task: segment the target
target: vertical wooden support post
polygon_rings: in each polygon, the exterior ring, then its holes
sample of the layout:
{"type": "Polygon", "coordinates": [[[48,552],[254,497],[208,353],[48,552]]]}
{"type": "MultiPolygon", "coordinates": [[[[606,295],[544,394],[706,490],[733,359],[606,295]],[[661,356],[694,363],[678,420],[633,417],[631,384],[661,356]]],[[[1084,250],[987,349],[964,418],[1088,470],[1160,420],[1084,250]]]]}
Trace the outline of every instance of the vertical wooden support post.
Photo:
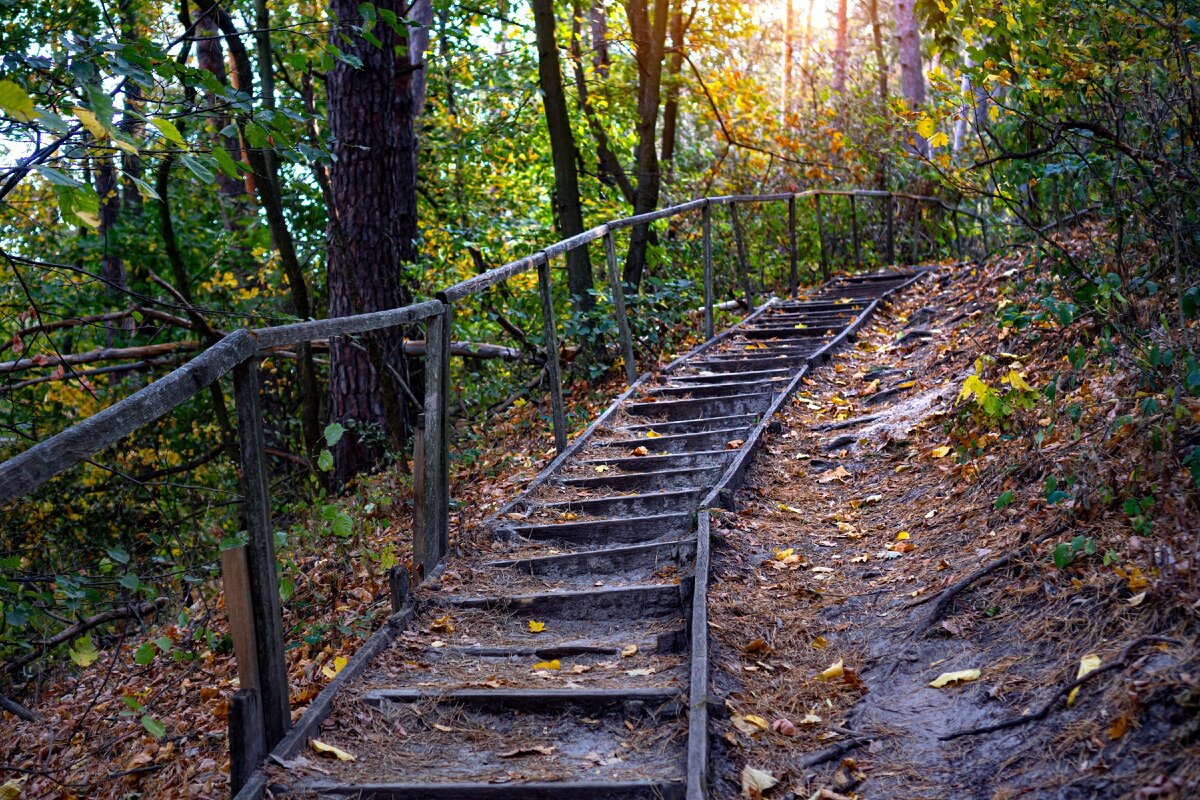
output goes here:
{"type": "Polygon", "coordinates": [[[243,687],[233,694],[229,702],[228,711],[229,750],[230,756],[230,798],[235,797],[251,778],[264,758],[263,719],[259,689],[243,687]]]}
{"type": "Polygon", "coordinates": [[[422,490],[423,502],[421,528],[414,530],[414,568],[422,580],[429,577],[448,547],[449,511],[449,421],[450,349],[453,307],[444,302],[442,313],[427,318],[427,345],[425,375],[425,425],[422,450],[422,490]],[[420,539],[421,559],[416,558],[418,539],[420,539]]]}
{"type": "MultiPolygon", "coordinates": [[[[427,557],[428,544],[424,535],[426,470],[425,447],[425,439],[427,424],[425,413],[418,413],[413,440],[412,479],[413,504],[412,515],[412,530],[413,534],[412,549],[413,556],[412,560],[413,568],[419,575],[424,574],[427,557]]],[[[437,538],[433,538],[433,544],[436,549],[437,538]]]]}
{"type": "Polygon", "coordinates": [[[789,296],[795,299],[798,289],[798,250],[796,226],[796,197],[793,195],[788,198],[788,224],[789,246],[789,296]]]}
{"type": "Polygon", "coordinates": [[[612,231],[605,231],[604,240],[609,281],[618,326],[627,382],[631,386],[637,379],[637,368],[625,300],[624,290],[619,274],[616,247],[612,231]]]}
{"type": "Polygon", "coordinates": [[[239,683],[242,688],[259,690],[261,686],[258,668],[256,638],[254,624],[254,609],[251,595],[247,549],[245,545],[220,551],[222,587],[225,603],[225,611],[233,644],[239,683]]]}
{"type": "Polygon", "coordinates": [[[237,414],[243,508],[248,536],[247,555],[247,570],[253,619],[257,668],[261,691],[263,752],[269,752],[285,735],[291,724],[288,681],[283,645],[281,608],[270,506],[268,477],[259,399],[259,376],[257,359],[251,358],[233,369],[234,390],[237,414]]]}
{"type": "Polygon", "coordinates": [[[559,359],[559,352],[554,314],[550,266],[549,260],[543,255],[537,266],[545,338],[547,374],[551,396],[555,445],[558,453],[562,453],[567,447],[567,438],[559,359]]]}
{"type": "Polygon", "coordinates": [[[820,262],[823,280],[828,281],[831,276],[830,267],[827,254],[824,221],[822,206],[822,195],[818,193],[814,197],[815,201],[820,257],[820,262]]]}
{"type": "Polygon", "coordinates": [[[886,250],[887,266],[893,266],[895,263],[895,230],[894,219],[895,215],[894,202],[894,197],[890,191],[886,197],[886,250]]]}
{"type": "Polygon", "coordinates": [[[959,214],[956,207],[951,213],[953,228],[954,244],[958,262],[963,262],[963,247],[961,237],[959,221],[959,214]]]}
{"type": "Polygon", "coordinates": [[[912,202],[912,213],[913,217],[912,234],[909,263],[914,266],[918,263],[921,222],[921,200],[914,199],[912,202]]]}
{"type": "Polygon", "coordinates": [[[739,219],[736,202],[731,201],[729,205],[735,241],[739,276],[743,290],[747,312],[752,312],[754,308],[753,295],[749,272],[748,257],[746,250],[739,219]]]}
{"type": "Polygon", "coordinates": [[[856,201],[856,195],[852,193],[848,195],[850,210],[852,238],[853,244],[855,270],[861,270],[862,264],[860,238],[858,224],[856,201]]]}
{"type": "Polygon", "coordinates": [[[713,265],[711,227],[711,206],[707,200],[702,211],[704,287],[704,331],[705,341],[714,337],[713,281],[713,265]]]}

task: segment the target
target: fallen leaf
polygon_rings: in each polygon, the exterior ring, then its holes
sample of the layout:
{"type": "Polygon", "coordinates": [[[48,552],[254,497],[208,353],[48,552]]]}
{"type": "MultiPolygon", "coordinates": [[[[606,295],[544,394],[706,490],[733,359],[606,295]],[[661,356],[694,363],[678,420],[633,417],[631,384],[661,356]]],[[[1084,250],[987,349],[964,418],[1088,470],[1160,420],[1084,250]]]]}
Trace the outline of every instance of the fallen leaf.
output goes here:
{"type": "Polygon", "coordinates": [[[843,466],[839,466],[835,469],[827,471],[818,477],[818,483],[827,484],[836,481],[843,481],[852,476],[843,466]]]}
{"type": "Polygon", "coordinates": [[[516,758],[537,755],[543,755],[548,756],[554,753],[555,748],[552,746],[532,746],[530,747],[518,748],[499,755],[500,758],[516,758]]]}
{"type": "Polygon", "coordinates": [[[981,678],[981,671],[978,669],[967,669],[958,671],[946,672],[942,674],[928,685],[934,688],[941,688],[953,683],[973,681],[981,678]]]}
{"type": "MultiPolygon", "coordinates": [[[[1101,664],[1101,658],[1098,654],[1092,653],[1082,657],[1080,663],[1077,674],[1076,680],[1080,679],[1099,668],[1101,664]]],[[[1076,700],[1080,687],[1075,687],[1069,694],[1067,700],[1067,705],[1072,706],[1076,700]]]]}
{"type": "Polygon", "coordinates": [[[647,439],[661,438],[662,434],[660,434],[651,429],[651,430],[647,431],[646,436],[647,439]]]}
{"type": "Polygon", "coordinates": [[[741,789],[742,797],[748,800],[762,800],[764,792],[776,786],[780,782],[770,773],[745,765],[741,774],[741,789]]]}
{"type": "Polygon", "coordinates": [[[842,677],[844,673],[844,667],[843,660],[839,659],[826,669],[818,674],[815,679],[825,681],[834,680],[842,677]]]}
{"type": "Polygon", "coordinates": [[[1126,731],[1129,720],[1127,716],[1122,715],[1114,720],[1107,729],[1107,734],[1110,739],[1115,740],[1122,738],[1126,731]]]}
{"type": "Polygon", "coordinates": [[[770,723],[765,718],[758,715],[748,714],[743,716],[744,721],[764,731],[770,729],[770,723]]]}
{"type": "Polygon", "coordinates": [[[603,473],[609,471],[610,467],[606,465],[597,465],[594,469],[596,473],[603,473]]]}
{"type": "Polygon", "coordinates": [[[644,446],[640,446],[633,449],[630,454],[634,456],[649,456],[649,450],[644,446]]]}
{"type": "Polygon", "coordinates": [[[319,755],[326,757],[332,757],[341,761],[352,762],[357,760],[355,756],[341,749],[331,745],[326,744],[316,739],[309,739],[310,748],[319,755]]]}
{"type": "Polygon", "coordinates": [[[340,656],[336,656],[331,663],[325,665],[322,669],[322,674],[326,677],[331,680],[336,677],[339,672],[343,669],[348,662],[347,658],[340,656]]]}
{"type": "Polygon", "coordinates": [[[544,631],[546,626],[545,622],[531,620],[527,623],[529,631],[533,633],[539,633],[544,631]]]}
{"type": "Polygon", "coordinates": [[[560,515],[560,519],[568,521],[578,520],[578,514],[571,512],[562,512],[560,515]]]}
{"type": "Polygon", "coordinates": [[[771,723],[771,730],[777,734],[789,737],[794,735],[796,731],[796,725],[786,718],[778,718],[771,723]]]}
{"type": "Polygon", "coordinates": [[[901,541],[910,539],[910,534],[906,531],[901,531],[897,533],[896,538],[897,541],[901,541]]]}
{"type": "Polygon", "coordinates": [[[814,725],[822,722],[822,718],[814,714],[808,713],[800,720],[800,724],[805,725],[814,725]]]}
{"type": "Polygon", "coordinates": [[[930,455],[934,458],[942,458],[949,454],[951,450],[951,448],[947,446],[941,446],[931,450],[930,455]]]}
{"type": "Polygon", "coordinates": [[[432,727],[440,731],[449,733],[454,731],[454,728],[440,723],[433,723],[432,727]]]}
{"type": "Polygon", "coordinates": [[[16,780],[9,780],[0,786],[0,800],[19,800],[22,793],[22,784],[16,780]]]}
{"type": "Polygon", "coordinates": [[[453,633],[455,629],[451,615],[444,615],[434,619],[430,626],[430,630],[447,633],[453,633]]]}
{"type": "Polygon", "coordinates": [[[782,510],[798,514],[802,514],[804,513],[801,509],[782,503],[778,503],[778,507],[782,510]]]}
{"type": "Polygon", "coordinates": [[[744,439],[734,439],[726,442],[726,448],[732,450],[736,450],[742,447],[744,443],[744,439]]]}
{"type": "Polygon", "coordinates": [[[823,636],[819,635],[811,641],[811,646],[815,649],[821,650],[828,646],[828,640],[823,636]]]}
{"type": "Polygon", "coordinates": [[[620,653],[621,657],[626,658],[631,657],[638,652],[638,646],[635,644],[631,644],[622,648],[620,653]]]}
{"type": "Polygon", "coordinates": [[[637,669],[625,670],[625,674],[628,676],[635,677],[647,676],[655,673],[655,668],[639,668],[637,669]]]}
{"type": "Polygon", "coordinates": [[[559,659],[554,659],[549,661],[544,661],[538,662],[533,665],[534,670],[561,670],[561,664],[559,659]]]}
{"type": "Polygon", "coordinates": [[[1137,607],[1144,601],[1146,596],[1146,592],[1144,591],[1135,595],[1128,600],[1127,604],[1133,607],[1137,607]]]}

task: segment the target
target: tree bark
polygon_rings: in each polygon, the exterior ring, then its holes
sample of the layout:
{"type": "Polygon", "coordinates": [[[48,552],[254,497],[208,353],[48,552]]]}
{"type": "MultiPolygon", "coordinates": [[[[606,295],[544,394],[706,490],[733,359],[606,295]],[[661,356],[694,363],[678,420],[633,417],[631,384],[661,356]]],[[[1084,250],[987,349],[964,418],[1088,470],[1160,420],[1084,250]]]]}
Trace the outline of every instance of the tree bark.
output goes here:
{"type": "MultiPolygon", "coordinates": [[[[658,203],[661,184],[660,168],[656,144],[658,115],[661,99],[661,84],[669,0],[653,0],[653,11],[648,6],[650,0],[626,0],[625,6],[630,25],[638,71],[637,182],[635,192],[634,215],[647,213],[655,209],[658,203]]],[[[637,287],[643,276],[650,233],[649,225],[633,227],[630,246],[623,271],[623,281],[637,287]]]]}
{"type": "MultiPolygon", "coordinates": [[[[592,106],[586,73],[583,66],[582,39],[582,6],[580,0],[573,0],[574,17],[571,42],[571,58],[578,102],[596,143],[599,179],[605,185],[617,187],[626,201],[633,206],[634,189],[625,170],[611,148],[611,142],[606,129],[592,106]]],[[[594,58],[594,66],[598,76],[600,69],[594,58]]]]}
{"type": "Polygon", "coordinates": [[[790,102],[793,81],[794,45],[795,27],[794,0],[786,0],[786,10],[783,51],[783,69],[781,93],[781,119],[785,120],[791,109],[790,102]]]}
{"type": "Polygon", "coordinates": [[[834,61],[832,88],[833,93],[842,96],[845,92],[847,77],[848,47],[848,0],[837,0],[834,61]]]}
{"type": "MultiPolygon", "coordinates": [[[[894,0],[894,7],[898,58],[901,75],[901,89],[909,110],[914,111],[921,109],[925,105],[926,96],[923,72],[919,29],[915,15],[914,0],[894,0]]],[[[920,153],[927,153],[927,142],[917,134],[916,147],[920,153]]]]}
{"type": "MultiPolygon", "coordinates": [[[[418,253],[416,189],[417,136],[415,126],[414,74],[423,69],[421,44],[381,23],[371,30],[382,46],[371,45],[357,30],[363,23],[357,0],[333,0],[329,6],[339,25],[330,32],[331,43],[363,62],[359,69],[337,60],[327,79],[328,112],[334,159],[329,171],[330,227],[328,282],[330,316],[343,316],[400,307],[411,301],[413,280],[406,267],[416,262],[418,253]]],[[[402,354],[403,331],[392,330],[364,336],[366,348],[341,339],[331,343],[329,405],[329,420],[356,428],[356,435],[344,437],[335,450],[335,477],[342,481],[372,466],[376,455],[362,434],[367,426],[382,426],[394,448],[404,448],[407,407],[390,374],[406,375],[402,354]]],[[[404,17],[405,5],[394,1],[380,5],[404,17]]]]}
{"type": "Polygon", "coordinates": [[[878,0],[868,0],[868,5],[873,41],[873,48],[876,60],[880,108],[881,113],[886,112],[889,96],[889,75],[890,67],[887,61],[883,40],[882,28],[878,8],[878,0]]]}
{"type": "MultiPolygon", "coordinates": [[[[565,239],[584,231],[577,171],[578,157],[562,83],[561,64],[555,31],[556,25],[553,0],[531,0],[538,48],[538,71],[555,177],[553,208],[556,227],[565,239]]],[[[592,269],[587,247],[579,247],[567,253],[568,286],[574,308],[580,313],[588,311],[594,306],[592,269]]]]}

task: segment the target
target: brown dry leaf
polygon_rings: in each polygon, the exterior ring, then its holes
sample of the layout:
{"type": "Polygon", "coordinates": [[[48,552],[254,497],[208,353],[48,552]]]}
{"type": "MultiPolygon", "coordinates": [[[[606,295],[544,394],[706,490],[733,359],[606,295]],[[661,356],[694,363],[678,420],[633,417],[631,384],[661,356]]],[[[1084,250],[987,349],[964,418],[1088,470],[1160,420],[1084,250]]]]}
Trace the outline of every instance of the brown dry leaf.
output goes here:
{"type": "Polygon", "coordinates": [[[445,633],[452,633],[456,630],[451,615],[444,615],[435,619],[430,626],[430,630],[445,633]]]}
{"type": "Polygon", "coordinates": [[[357,760],[355,756],[339,748],[327,744],[315,739],[309,739],[310,748],[319,755],[325,757],[331,757],[341,761],[352,762],[357,760]]]}
{"type": "Polygon", "coordinates": [[[823,635],[819,635],[811,641],[812,647],[816,649],[821,650],[828,646],[828,641],[823,635]]]}
{"type": "Polygon", "coordinates": [[[732,450],[736,450],[740,448],[744,443],[744,439],[734,439],[726,442],[726,448],[732,450]]]}
{"type": "Polygon", "coordinates": [[[827,484],[836,481],[844,481],[851,477],[851,473],[842,466],[838,466],[837,468],[827,471],[818,477],[818,483],[827,484]]]}
{"type": "Polygon", "coordinates": [[[640,446],[633,449],[630,454],[634,456],[649,456],[649,450],[644,446],[640,446]]]}
{"type": "Polygon", "coordinates": [[[1122,738],[1126,731],[1129,720],[1127,716],[1123,715],[1113,720],[1107,730],[1107,734],[1110,739],[1115,740],[1122,738]]]}
{"type": "Polygon", "coordinates": [[[636,644],[631,644],[622,648],[620,653],[621,657],[626,658],[631,657],[637,653],[639,648],[636,644]]]}

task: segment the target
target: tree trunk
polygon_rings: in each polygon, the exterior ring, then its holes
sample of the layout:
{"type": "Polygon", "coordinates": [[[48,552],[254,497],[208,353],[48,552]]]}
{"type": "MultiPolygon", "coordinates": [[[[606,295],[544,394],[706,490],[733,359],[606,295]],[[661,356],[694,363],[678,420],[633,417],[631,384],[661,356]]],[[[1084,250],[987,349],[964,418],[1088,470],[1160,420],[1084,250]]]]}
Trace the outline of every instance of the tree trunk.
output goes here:
{"type": "MultiPolygon", "coordinates": [[[[555,31],[554,0],[531,0],[538,48],[538,70],[544,110],[550,141],[555,179],[553,210],[556,226],[561,236],[567,238],[583,232],[584,228],[578,183],[577,164],[578,157],[562,83],[561,66],[555,31]]],[[[581,313],[594,307],[592,270],[587,247],[578,247],[567,254],[568,286],[574,308],[581,313]]]]}
{"type": "Polygon", "coordinates": [[[607,38],[608,34],[606,10],[603,0],[594,0],[591,6],[590,19],[594,65],[598,76],[602,79],[608,79],[610,60],[607,38]]]}
{"type": "MultiPolygon", "coordinates": [[[[122,196],[123,207],[135,217],[141,215],[143,205],[141,191],[133,179],[141,179],[143,174],[143,164],[140,155],[122,152],[122,173],[123,177],[122,196]]],[[[141,120],[143,109],[142,87],[136,81],[130,80],[126,83],[124,98],[124,111],[119,129],[135,141],[139,139],[144,125],[141,120]]],[[[125,42],[133,42],[138,38],[140,28],[136,4],[130,0],[119,0],[118,7],[120,18],[121,39],[125,42]]]]}
{"type": "Polygon", "coordinates": [[[878,0],[868,0],[868,6],[872,31],[874,52],[876,60],[881,115],[886,112],[889,98],[889,76],[890,66],[887,61],[883,40],[882,28],[878,8],[878,0]]]}
{"type": "MultiPolygon", "coordinates": [[[[921,109],[925,105],[926,97],[920,45],[920,34],[914,10],[914,0],[894,0],[894,7],[898,56],[901,75],[901,89],[909,110],[914,111],[921,109]]],[[[917,134],[916,149],[921,153],[926,153],[928,148],[925,140],[917,134]]]]}
{"type": "Polygon", "coordinates": [[[781,94],[781,118],[785,121],[790,111],[790,101],[793,79],[793,55],[795,30],[794,9],[794,0],[787,0],[784,37],[783,70],[781,94]]]}
{"type": "Polygon", "coordinates": [[[834,63],[832,86],[833,93],[842,96],[845,92],[847,77],[848,47],[848,0],[837,0],[834,63]]]}
{"type": "MultiPolygon", "coordinates": [[[[382,43],[378,47],[363,39],[356,29],[363,24],[357,0],[333,0],[329,6],[339,25],[330,32],[331,43],[363,62],[357,69],[338,59],[327,78],[328,114],[334,157],[329,173],[331,235],[328,256],[329,313],[332,318],[402,306],[412,300],[412,282],[405,267],[417,260],[416,159],[414,72],[422,70],[420,42],[407,41],[386,25],[378,24],[371,31],[382,43]]],[[[329,419],[355,429],[353,436],[344,437],[335,450],[335,477],[341,481],[372,466],[377,454],[366,431],[379,426],[395,448],[403,448],[406,411],[402,394],[397,390],[392,372],[403,381],[402,331],[394,330],[364,336],[366,348],[341,338],[331,343],[329,405],[329,419]]],[[[393,1],[391,9],[402,16],[404,8],[393,1]]]]}
{"type": "MultiPolygon", "coordinates": [[[[658,203],[661,179],[656,143],[657,121],[661,97],[661,83],[669,0],[653,0],[653,14],[648,7],[649,0],[626,0],[625,4],[638,68],[637,181],[635,192],[634,215],[647,213],[655,209],[658,203]]],[[[630,247],[623,270],[623,281],[637,287],[643,275],[650,232],[648,224],[633,228],[630,247]]]]}
{"type": "MultiPolygon", "coordinates": [[[[196,23],[197,66],[208,71],[223,85],[227,84],[228,80],[222,46],[215,14],[202,13],[196,23]]],[[[229,124],[228,116],[217,109],[218,101],[213,93],[205,92],[205,102],[209,112],[207,123],[213,144],[222,146],[236,158],[241,156],[235,140],[220,133],[229,124]]],[[[218,170],[216,174],[217,184],[223,196],[227,198],[240,197],[247,193],[247,186],[241,181],[218,170]]],[[[226,228],[232,227],[236,220],[226,218],[226,228]]]]}
{"type": "Polygon", "coordinates": [[[682,9],[682,0],[672,0],[672,4],[669,27],[670,31],[671,50],[667,60],[667,88],[663,114],[662,159],[669,183],[673,177],[674,155],[676,146],[679,90],[679,76],[683,62],[684,28],[682,9]]]}

